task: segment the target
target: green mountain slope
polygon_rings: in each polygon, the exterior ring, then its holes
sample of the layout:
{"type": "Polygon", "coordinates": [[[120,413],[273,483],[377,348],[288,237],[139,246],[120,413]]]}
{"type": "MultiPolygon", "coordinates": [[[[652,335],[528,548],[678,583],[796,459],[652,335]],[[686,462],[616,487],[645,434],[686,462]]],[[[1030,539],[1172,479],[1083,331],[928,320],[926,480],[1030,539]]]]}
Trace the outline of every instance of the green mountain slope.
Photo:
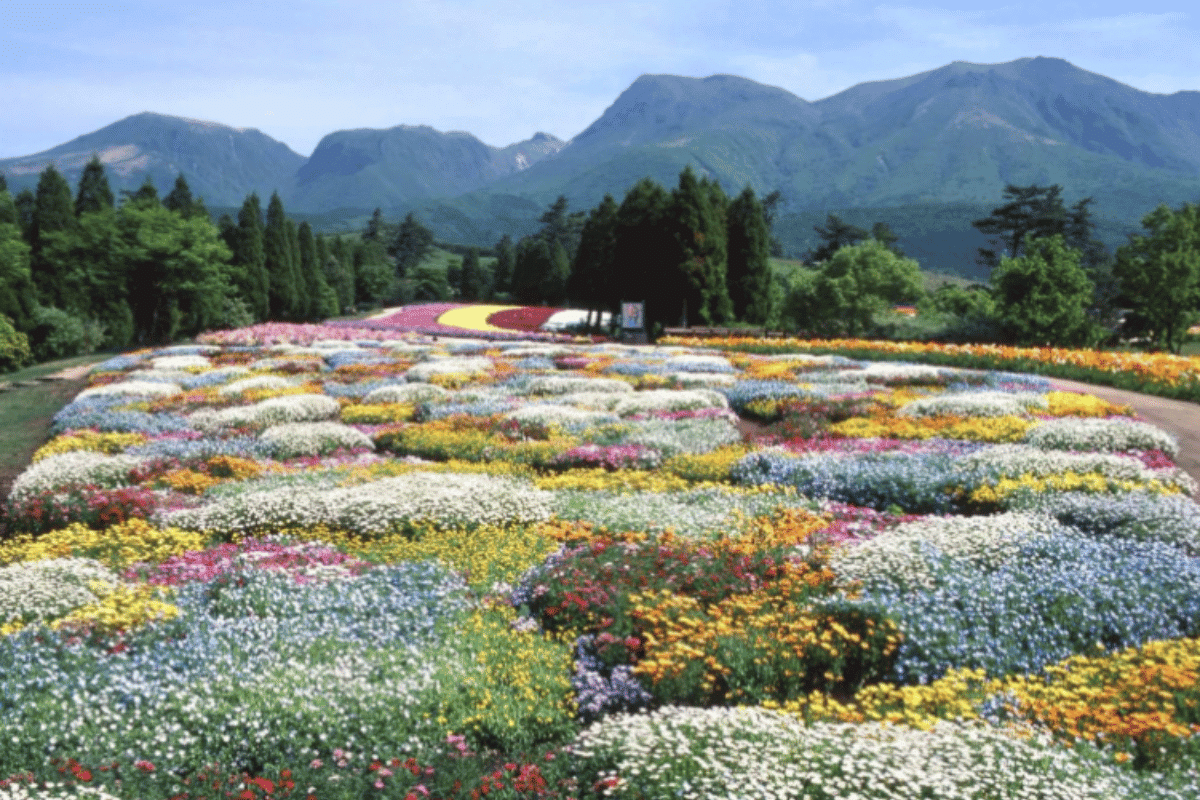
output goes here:
{"type": "Polygon", "coordinates": [[[136,190],[149,175],[163,196],[170,191],[178,174],[184,174],[194,195],[203,197],[209,206],[239,206],[250,191],[257,191],[264,200],[274,191],[285,192],[306,158],[255,129],[238,129],[215,123],[142,112],[35,155],[0,160],[0,172],[4,173],[13,193],[36,186],[39,174],[52,162],[74,187],[86,163],[96,154],[104,164],[113,191],[136,190]]]}

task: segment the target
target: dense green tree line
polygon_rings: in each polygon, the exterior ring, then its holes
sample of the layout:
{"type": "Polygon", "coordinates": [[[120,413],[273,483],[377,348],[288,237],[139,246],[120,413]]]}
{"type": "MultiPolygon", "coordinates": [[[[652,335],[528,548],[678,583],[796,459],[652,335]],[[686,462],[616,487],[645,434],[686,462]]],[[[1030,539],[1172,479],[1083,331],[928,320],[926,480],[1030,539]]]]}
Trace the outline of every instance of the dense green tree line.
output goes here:
{"type": "MultiPolygon", "coordinates": [[[[161,200],[151,179],[117,201],[98,158],[93,158],[83,171],[74,195],[66,179],[51,165],[42,172],[35,191],[25,190],[13,198],[0,178],[0,370],[16,368],[32,360],[45,360],[105,348],[117,349],[168,342],[209,329],[244,325],[266,320],[315,321],[376,298],[383,290],[373,284],[360,293],[353,270],[359,252],[342,240],[315,236],[310,225],[289,220],[277,194],[272,196],[265,219],[257,195],[248,196],[236,221],[225,215],[214,225],[201,198],[193,196],[183,175],[178,176],[171,192],[161,200]]],[[[374,261],[387,261],[382,250],[374,261]]]]}

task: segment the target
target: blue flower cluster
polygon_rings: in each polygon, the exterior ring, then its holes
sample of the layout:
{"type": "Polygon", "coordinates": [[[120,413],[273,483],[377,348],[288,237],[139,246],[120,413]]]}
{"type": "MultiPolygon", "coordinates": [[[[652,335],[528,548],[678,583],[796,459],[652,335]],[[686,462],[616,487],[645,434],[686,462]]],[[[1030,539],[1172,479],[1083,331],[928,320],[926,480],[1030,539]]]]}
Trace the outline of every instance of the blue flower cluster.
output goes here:
{"type": "Polygon", "coordinates": [[[571,679],[578,709],[583,720],[592,721],[610,713],[634,711],[648,706],[654,697],[635,678],[631,665],[608,666],[595,653],[595,635],[585,635],[577,638],[575,644],[575,671],[571,679]]]}
{"type": "Polygon", "coordinates": [[[805,397],[812,396],[812,392],[794,383],[782,381],[758,380],[741,380],[728,387],[714,387],[725,395],[732,409],[739,414],[743,412],[749,403],[756,400],[776,400],[786,398],[805,397]]]}
{"type": "Polygon", "coordinates": [[[954,474],[954,457],[940,453],[883,453],[830,457],[795,457],[769,452],[754,452],[742,458],[731,470],[733,481],[750,485],[775,484],[794,486],[801,494],[814,498],[823,498],[882,511],[895,506],[907,513],[948,513],[954,510],[956,490],[961,486],[961,478],[954,474]]]}
{"type": "Polygon", "coordinates": [[[103,432],[136,432],[155,436],[194,430],[188,421],[182,416],[164,413],[155,414],[139,411],[117,409],[112,407],[129,403],[129,397],[101,397],[97,396],[75,401],[54,415],[50,435],[56,436],[68,430],[93,429],[103,432]]]}
{"type": "Polygon", "coordinates": [[[948,558],[931,565],[937,576],[935,589],[906,591],[882,578],[863,588],[862,603],[883,605],[905,635],[892,676],[901,683],[924,683],[941,677],[949,668],[983,668],[992,676],[1036,672],[1073,654],[1094,653],[1098,644],[1110,650],[1136,646],[1151,640],[1194,636],[1200,632],[1200,563],[1170,546],[1156,543],[1090,539],[1074,535],[1054,535],[1026,543],[1018,557],[992,573],[948,558]]]}

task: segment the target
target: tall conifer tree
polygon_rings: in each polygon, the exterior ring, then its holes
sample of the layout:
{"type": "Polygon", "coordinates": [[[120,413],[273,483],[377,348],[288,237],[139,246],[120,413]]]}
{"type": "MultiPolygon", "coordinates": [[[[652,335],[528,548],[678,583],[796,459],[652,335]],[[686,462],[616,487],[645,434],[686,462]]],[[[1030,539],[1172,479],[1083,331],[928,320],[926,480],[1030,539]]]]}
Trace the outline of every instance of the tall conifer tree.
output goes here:
{"type": "Polygon", "coordinates": [[[281,200],[276,191],[269,200],[263,238],[264,261],[268,277],[269,319],[282,320],[294,319],[299,299],[299,293],[294,266],[291,237],[288,228],[288,220],[281,200]]]}
{"type": "Polygon", "coordinates": [[[31,263],[32,277],[42,304],[52,306],[59,306],[62,300],[61,295],[67,276],[58,274],[57,265],[49,262],[43,257],[46,238],[53,232],[69,230],[77,224],[70,187],[66,179],[50,164],[41,174],[37,188],[30,229],[31,263]]]}
{"type": "Polygon", "coordinates": [[[239,296],[246,301],[256,321],[267,320],[270,312],[269,299],[269,280],[265,265],[264,242],[264,227],[260,202],[256,193],[251,193],[245,200],[238,214],[237,236],[233,247],[234,283],[239,296]]]}
{"type": "Polygon", "coordinates": [[[94,155],[85,167],[79,182],[74,204],[75,213],[77,217],[90,212],[95,212],[105,209],[113,210],[115,203],[114,195],[109,184],[104,168],[98,157],[94,155]]]}
{"type": "Polygon", "coordinates": [[[761,205],[752,188],[747,186],[739,196],[732,201],[727,212],[727,275],[734,316],[738,319],[757,324],[767,323],[772,311],[770,254],[770,234],[761,205]]]}
{"type": "Polygon", "coordinates": [[[185,218],[191,217],[195,211],[195,201],[185,178],[181,172],[176,178],[172,191],[163,200],[164,207],[179,214],[185,218]]]}

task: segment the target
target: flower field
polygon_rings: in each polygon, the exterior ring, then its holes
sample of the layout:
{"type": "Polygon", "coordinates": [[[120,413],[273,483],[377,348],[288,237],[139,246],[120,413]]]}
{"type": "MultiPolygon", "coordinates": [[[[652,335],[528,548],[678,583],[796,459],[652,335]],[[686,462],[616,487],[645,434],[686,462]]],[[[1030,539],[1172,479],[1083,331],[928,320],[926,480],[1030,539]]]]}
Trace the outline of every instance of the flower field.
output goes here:
{"type": "Polygon", "coordinates": [[[566,309],[545,307],[457,303],[450,302],[406,306],[387,310],[365,320],[347,324],[378,330],[395,330],[432,335],[457,335],[486,336],[494,338],[527,338],[531,336],[549,338],[553,332],[562,330],[565,326],[582,323],[586,317],[585,313],[566,309]]]}
{"type": "Polygon", "coordinates": [[[13,531],[0,544],[0,800],[68,798],[679,798],[1196,798],[1200,793],[1200,515],[1194,480],[1175,466],[1177,442],[1118,405],[1052,389],[1038,376],[825,355],[432,336],[385,328],[277,324],[204,336],[196,345],[133,352],[100,363],[6,498],[13,531]]]}
{"type": "Polygon", "coordinates": [[[885,361],[912,359],[925,363],[966,368],[1006,370],[1048,375],[1196,402],[1200,402],[1200,357],[1155,353],[1110,351],[1045,347],[1022,347],[988,344],[960,344],[854,339],[765,339],[752,337],[695,338],[681,337],[663,337],[661,344],[715,347],[755,353],[792,352],[838,355],[852,358],[885,361]]]}

